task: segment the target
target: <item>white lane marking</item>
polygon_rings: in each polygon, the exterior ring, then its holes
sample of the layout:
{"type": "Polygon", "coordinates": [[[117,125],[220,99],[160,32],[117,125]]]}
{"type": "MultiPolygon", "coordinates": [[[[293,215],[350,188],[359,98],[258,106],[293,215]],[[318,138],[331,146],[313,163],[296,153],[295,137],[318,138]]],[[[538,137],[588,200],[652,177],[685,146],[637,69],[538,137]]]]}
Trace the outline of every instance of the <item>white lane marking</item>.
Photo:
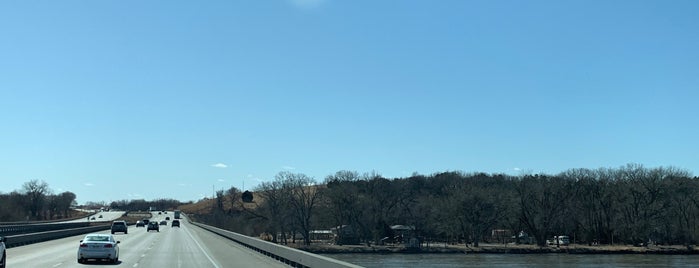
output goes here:
{"type": "Polygon", "coordinates": [[[136,263],[131,267],[136,267],[140,264],[136,263]]]}
{"type": "Polygon", "coordinates": [[[213,260],[205,251],[201,245],[198,242],[186,228],[185,227],[185,231],[200,249],[202,252],[216,268],[220,268],[213,260]]]}
{"type": "Polygon", "coordinates": [[[51,267],[55,267],[54,268],[62,265],[64,263],[58,263],[56,264],[51,267]]]}

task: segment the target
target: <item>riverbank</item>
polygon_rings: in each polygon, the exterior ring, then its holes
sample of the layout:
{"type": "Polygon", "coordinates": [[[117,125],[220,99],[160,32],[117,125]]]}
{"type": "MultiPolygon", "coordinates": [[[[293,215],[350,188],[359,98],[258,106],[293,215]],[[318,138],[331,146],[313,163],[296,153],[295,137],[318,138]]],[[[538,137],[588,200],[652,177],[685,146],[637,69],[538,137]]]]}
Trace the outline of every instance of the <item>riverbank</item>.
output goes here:
{"type": "Polygon", "coordinates": [[[318,254],[346,254],[350,253],[367,254],[391,254],[395,253],[404,254],[412,254],[416,253],[421,254],[482,254],[549,254],[553,253],[576,254],[651,254],[682,255],[699,254],[699,251],[693,247],[681,246],[657,246],[639,247],[620,245],[597,245],[593,246],[583,245],[578,245],[541,247],[534,245],[494,244],[482,244],[478,247],[466,245],[455,245],[433,244],[418,249],[412,248],[407,248],[401,245],[375,246],[353,245],[345,245],[341,246],[329,244],[314,244],[310,246],[299,246],[298,249],[318,254]]]}

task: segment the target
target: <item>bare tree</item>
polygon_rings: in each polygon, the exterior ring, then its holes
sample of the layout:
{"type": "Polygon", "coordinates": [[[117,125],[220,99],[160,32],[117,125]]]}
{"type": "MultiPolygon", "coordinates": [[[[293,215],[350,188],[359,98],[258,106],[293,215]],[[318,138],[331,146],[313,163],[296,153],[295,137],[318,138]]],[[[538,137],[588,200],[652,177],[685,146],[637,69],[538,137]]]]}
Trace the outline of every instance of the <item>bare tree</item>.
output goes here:
{"type": "Polygon", "coordinates": [[[286,187],[289,187],[290,199],[290,204],[294,211],[292,215],[301,231],[305,245],[310,245],[311,219],[313,215],[313,210],[316,206],[320,196],[321,191],[313,178],[309,177],[304,174],[285,172],[280,172],[277,176],[285,182],[286,187]]]}
{"type": "Polygon", "coordinates": [[[223,212],[224,210],[224,196],[225,198],[224,191],[222,190],[217,190],[215,194],[216,194],[216,211],[219,212],[223,212]]]}
{"type": "Polygon", "coordinates": [[[23,191],[27,196],[29,200],[29,210],[31,215],[34,219],[38,219],[41,211],[44,207],[44,203],[47,195],[51,193],[47,183],[43,181],[32,180],[23,184],[23,191]]]}
{"type": "Polygon", "coordinates": [[[231,208],[231,210],[234,210],[241,202],[242,204],[241,196],[242,198],[242,192],[238,189],[235,187],[230,187],[226,192],[227,196],[228,196],[231,208]]]}
{"type": "Polygon", "coordinates": [[[59,201],[57,196],[55,195],[48,195],[44,198],[46,199],[45,204],[46,209],[44,212],[44,218],[47,219],[54,219],[54,217],[58,214],[59,210],[59,201]]]}
{"type": "Polygon", "coordinates": [[[508,211],[508,207],[506,202],[501,202],[508,200],[506,193],[495,189],[486,189],[482,187],[471,185],[464,189],[457,207],[460,212],[457,217],[463,221],[463,222],[470,231],[473,241],[473,246],[478,247],[484,233],[488,231],[506,216],[508,211]]]}
{"type": "Polygon", "coordinates": [[[661,182],[662,178],[662,174],[657,171],[651,171],[638,164],[629,164],[622,168],[618,174],[622,186],[621,191],[618,196],[619,200],[622,205],[624,236],[628,238],[633,244],[645,244],[651,237],[660,219],[665,211],[662,205],[664,204],[659,200],[664,193],[661,182]]]}
{"type": "MultiPolygon", "coordinates": [[[[343,225],[355,226],[355,228],[349,228],[353,233],[353,237],[359,237],[356,232],[359,220],[363,210],[360,206],[360,199],[359,190],[356,183],[360,178],[358,173],[354,171],[338,171],[333,175],[326,177],[325,182],[326,187],[324,196],[329,207],[330,213],[333,219],[335,226],[341,229],[343,225]]],[[[338,236],[335,242],[340,245],[346,243],[343,231],[338,231],[338,236]]]]}
{"type": "Polygon", "coordinates": [[[368,246],[371,240],[376,244],[380,244],[382,238],[387,236],[390,229],[387,229],[390,216],[394,214],[400,200],[399,196],[396,190],[396,185],[389,180],[380,176],[379,174],[365,174],[364,178],[361,182],[363,185],[362,194],[366,197],[362,199],[362,205],[365,209],[364,218],[359,222],[361,230],[368,246]]]}
{"type": "MultiPolygon", "coordinates": [[[[692,245],[695,241],[695,235],[697,226],[696,219],[699,218],[699,213],[696,201],[699,197],[699,185],[696,180],[693,180],[687,177],[680,177],[678,178],[671,178],[665,181],[668,191],[672,192],[666,200],[670,216],[675,219],[675,234],[684,245],[692,245]]],[[[671,236],[672,234],[667,234],[671,236]]]]}
{"type": "Polygon", "coordinates": [[[565,211],[568,202],[571,197],[571,186],[569,182],[559,177],[545,176],[534,175],[536,176],[525,176],[519,183],[517,190],[520,198],[521,214],[521,221],[534,236],[539,246],[546,246],[546,240],[556,226],[567,220],[565,211]]]}
{"type": "Polygon", "coordinates": [[[63,212],[63,217],[65,218],[70,217],[71,205],[72,207],[75,201],[76,197],[75,193],[69,192],[64,192],[58,195],[58,200],[59,204],[58,209],[63,212]]]}
{"type": "Polygon", "coordinates": [[[260,194],[264,202],[260,204],[260,209],[264,215],[258,215],[269,221],[273,242],[277,243],[277,231],[281,232],[282,236],[282,240],[281,243],[286,244],[286,228],[289,222],[289,210],[290,197],[289,188],[285,186],[283,178],[278,175],[273,182],[263,182],[256,188],[256,192],[260,194]]]}

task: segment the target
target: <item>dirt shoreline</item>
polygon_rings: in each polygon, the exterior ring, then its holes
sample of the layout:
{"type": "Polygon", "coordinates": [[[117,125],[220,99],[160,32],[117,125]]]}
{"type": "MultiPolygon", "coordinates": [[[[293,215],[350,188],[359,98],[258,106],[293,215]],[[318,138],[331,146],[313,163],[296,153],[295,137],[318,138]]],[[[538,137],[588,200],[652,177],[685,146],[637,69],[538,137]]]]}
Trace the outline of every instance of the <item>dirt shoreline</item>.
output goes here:
{"type": "Polygon", "coordinates": [[[297,246],[298,249],[317,254],[415,254],[649,254],[672,255],[686,255],[699,254],[699,250],[691,247],[677,245],[669,246],[658,246],[638,247],[622,245],[603,245],[595,246],[579,245],[540,247],[534,245],[490,244],[482,244],[478,247],[459,245],[443,245],[445,244],[425,246],[419,249],[409,248],[402,246],[374,246],[346,245],[342,246],[326,244],[314,244],[310,246],[297,246]]]}

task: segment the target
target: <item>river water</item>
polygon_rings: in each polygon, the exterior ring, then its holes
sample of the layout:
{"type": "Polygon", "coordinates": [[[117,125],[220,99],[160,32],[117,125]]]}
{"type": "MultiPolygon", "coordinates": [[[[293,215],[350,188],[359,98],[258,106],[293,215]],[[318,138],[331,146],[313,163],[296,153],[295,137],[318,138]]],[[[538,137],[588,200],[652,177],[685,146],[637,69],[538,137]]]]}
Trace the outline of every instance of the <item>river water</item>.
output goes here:
{"type": "Polygon", "coordinates": [[[370,268],[384,267],[389,268],[422,267],[454,268],[459,267],[591,267],[699,267],[699,255],[648,255],[634,254],[600,255],[560,254],[330,254],[325,256],[370,268]]]}

